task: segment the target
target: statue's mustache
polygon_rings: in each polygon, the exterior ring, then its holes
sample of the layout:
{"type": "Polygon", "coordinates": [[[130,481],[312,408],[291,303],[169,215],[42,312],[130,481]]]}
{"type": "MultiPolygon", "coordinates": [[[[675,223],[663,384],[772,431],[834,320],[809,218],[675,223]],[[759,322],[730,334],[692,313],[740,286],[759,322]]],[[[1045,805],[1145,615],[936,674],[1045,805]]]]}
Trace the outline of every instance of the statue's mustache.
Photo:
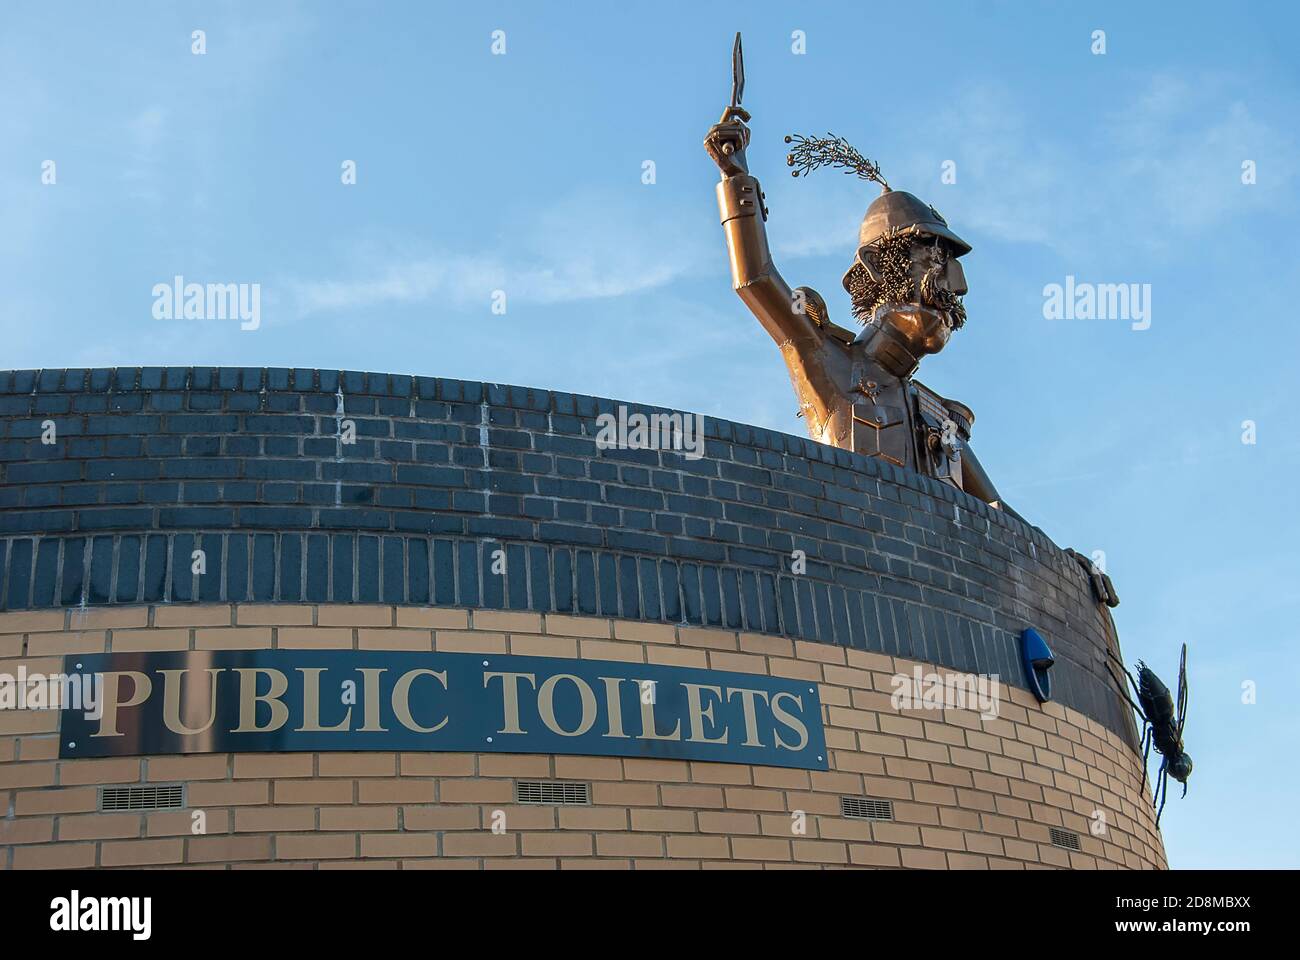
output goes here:
{"type": "Polygon", "coordinates": [[[953,329],[959,329],[965,322],[966,312],[961,299],[941,283],[941,279],[945,276],[947,268],[946,264],[939,264],[927,270],[923,276],[920,287],[920,294],[922,305],[946,312],[951,316],[953,329]]]}

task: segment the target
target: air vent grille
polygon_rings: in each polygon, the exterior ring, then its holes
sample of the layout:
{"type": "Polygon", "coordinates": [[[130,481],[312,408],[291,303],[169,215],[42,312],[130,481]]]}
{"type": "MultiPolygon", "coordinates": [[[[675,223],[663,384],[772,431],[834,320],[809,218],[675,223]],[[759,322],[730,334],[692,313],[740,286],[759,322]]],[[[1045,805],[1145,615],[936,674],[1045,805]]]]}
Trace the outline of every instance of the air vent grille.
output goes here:
{"type": "Polygon", "coordinates": [[[591,805],[590,788],[587,783],[556,781],[543,781],[521,780],[516,782],[516,802],[523,804],[564,805],[591,805]]]}
{"type": "Polygon", "coordinates": [[[185,788],[183,784],[175,785],[159,785],[116,787],[102,787],[99,796],[99,811],[138,811],[168,809],[177,809],[185,807],[185,788]]]}
{"type": "Polygon", "coordinates": [[[1080,835],[1074,832],[1058,828],[1052,827],[1050,830],[1051,844],[1055,846],[1075,851],[1081,851],[1080,835]]]}
{"type": "Polygon", "coordinates": [[[845,818],[865,820],[894,820],[894,814],[892,801],[862,797],[841,797],[841,804],[842,814],[845,818]]]}

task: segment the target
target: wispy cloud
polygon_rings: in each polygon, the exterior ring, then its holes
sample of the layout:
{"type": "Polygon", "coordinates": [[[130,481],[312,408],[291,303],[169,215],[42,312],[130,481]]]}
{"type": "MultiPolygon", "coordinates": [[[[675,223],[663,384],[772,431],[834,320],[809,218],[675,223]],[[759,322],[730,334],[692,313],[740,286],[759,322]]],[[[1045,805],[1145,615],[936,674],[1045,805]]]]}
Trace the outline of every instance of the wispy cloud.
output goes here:
{"type": "Polygon", "coordinates": [[[1252,161],[1264,168],[1258,172],[1268,186],[1285,186],[1295,175],[1295,140],[1291,133],[1274,129],[1253,112],[1247,102],[1226,91],[1227,82],[1204,77],[1195,80],[1166,74],[1154,77],[1138,97],[1109,120],[1107,127],[1116,147],[1115,170],[1148,195],[1162,213],[1165,227],[1191,231],[1204,229],[1244,211],[1259,212],[1274,200],[1275,191],[1259,187],[1245,188],[1241,180],[1242,162],[1252,161]]]}
{"type": "Polygon", "coordinates": [[[323,312],[438,300],[454,305],[487,304],[495,290],[504,290],[509,302],[551,304],[620,297],[660,288],[711,263],[718,254],[715,243],[710,245],[698,218],[627,201],[625,197],[589,192],[570,196],[546,208],[512,235],[480,251],[453,250],[390,239],[372,240],[339,277],[291,278],[278,285],[288,292],[292,314],[301,317],[323,312]]]}
{"type": "Polygon", "coordinates": [[[773,256],[779,260],[785,260],[826,256],[842,256],[847,266],[854,254],[859,225],[868,205],[878,195],[876,186],[847,178],[826,176],[817,186],[787,177],[775,178],[777,182],[765,188],[773,218],[771,242],[773,256]]]}
{"type": "Polygon", "coordinates": [[[1175,251],[1189,235],[1212,228],[1241,213],[1260,213],[1281,191],[1242,186],[1241,162],[1255,159],[1272,187],[1285,187],[1296,175],[1294,135],[1267,122],[1241,97],[1229,78],[1165,74],[1154,76],[1111,111],[1073,119],[1074,137],[1044,137],[1039,116],[1031,113],[1022,95],[991,83],[969,89],[936,122],[960,148],[957,183],[935,199],[951,222],[999,239],[1047,246],[1068,257],[1101,247],[1105,238],[1124,238],[1127,248],[1139,243],[1153,250],[1175,251]]]}

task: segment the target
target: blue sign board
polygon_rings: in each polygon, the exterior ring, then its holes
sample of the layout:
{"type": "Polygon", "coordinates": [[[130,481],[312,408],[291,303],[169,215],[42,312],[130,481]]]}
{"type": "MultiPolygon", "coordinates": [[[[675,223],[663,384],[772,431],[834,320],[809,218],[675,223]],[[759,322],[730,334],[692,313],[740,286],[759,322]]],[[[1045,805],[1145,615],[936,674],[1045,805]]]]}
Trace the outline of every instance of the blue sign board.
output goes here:
{"type": "Polygon", "coordinates": [[[62,710],[59,753],[62,758],[184,753],[376,750],[535,753],[683,759],[814,769],[828,769],[820,702],[815,683],[759,675],[633,663],[465,653],[259,650],[89,654],[66,656],[64,672],[93,693],[80,708],[62,710]]]}

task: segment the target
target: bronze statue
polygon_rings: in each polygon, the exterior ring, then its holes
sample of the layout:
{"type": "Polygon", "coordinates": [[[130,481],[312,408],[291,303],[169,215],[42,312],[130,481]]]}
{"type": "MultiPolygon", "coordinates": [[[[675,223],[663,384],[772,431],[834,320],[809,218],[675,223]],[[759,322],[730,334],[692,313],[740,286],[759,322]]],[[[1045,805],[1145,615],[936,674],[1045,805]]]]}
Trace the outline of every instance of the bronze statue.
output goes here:
{"type": "Polygon", "coordinates": [[[739,33],[733,53],[733,100],[705,138],[705,147],[722,172],[716,192],[729,251],[734,288],[780,348],[812,439],[874,457],[942,480],[1014,515],[1004,503],[968,445],[974,415],[966,405],[940,396],[912,378],[923,356],[939,352],[966,320],[961,298],[968,290],[959,257],[971,251],[933,207],[909,193],[890,189],[879,169],[840,138],[786,136],[793,149],[787,159],[796,177],[822,167],[838,168],[881,185],[883,193],[870,204],[861,225],[855,259],[842,281],[862,330],[856,334],[831,322],[822,296],[806,286],[791,290],[772,264],[765,228],[768,212],[758,180],[749,174],[745,152],[750,140],[749,113],[739,105],[745,83],[739,33]]]}

